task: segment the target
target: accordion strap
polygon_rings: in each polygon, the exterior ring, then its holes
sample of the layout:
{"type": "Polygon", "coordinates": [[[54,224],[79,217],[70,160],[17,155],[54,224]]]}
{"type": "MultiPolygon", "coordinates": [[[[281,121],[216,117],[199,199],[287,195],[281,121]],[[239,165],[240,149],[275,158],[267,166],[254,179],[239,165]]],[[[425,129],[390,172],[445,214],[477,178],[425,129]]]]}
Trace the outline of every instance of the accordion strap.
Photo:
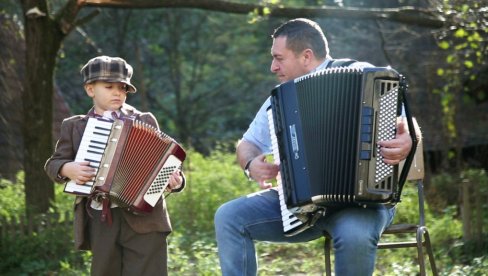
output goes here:
{"type": "Polygon", "coordinates": [[[326,69],[328,68],[337,67],[347,67],[352,64],[358,61],[354,60],[355,59],[333,59],[327,64],[326,69]]]}
{"type": "Polygon", "coordinates": [[[112,224],[112,218],[110,204],[110,200],[108,197],[104,197],[102,200],[102,210],[101,221],[103,222],[107,222],[110,227],[112,224]]]}
{"type": "Polygon", "coordinates": [[[112,218],[111,209],[110,207],[111,203],[109,198],[105,193],[101,193],[100,192],[92,194],[88,197],[85,208],[86,208],[86,211],[90,218],[94,218],[90,211],[91,202],[94,200],[102,203],[102,207],[100,221],[105,222],[107,222],[111,227],[112,223],[112,218]]]}

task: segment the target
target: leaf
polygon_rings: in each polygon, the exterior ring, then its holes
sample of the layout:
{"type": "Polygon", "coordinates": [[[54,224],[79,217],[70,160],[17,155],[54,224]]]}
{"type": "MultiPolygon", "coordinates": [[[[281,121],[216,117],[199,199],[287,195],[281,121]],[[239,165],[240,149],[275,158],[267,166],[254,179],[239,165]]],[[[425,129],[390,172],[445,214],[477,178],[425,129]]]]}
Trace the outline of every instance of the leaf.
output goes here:
{"type": "Polygon", "coordinates": [[[465,30],[463,29],[459,29],[455,32],[454,36],[458,38],[462,38],[466,36],[467,36],[467,34],[465,30]]]}
{"type": "Polygon", "coordinates": [[[440,48],[445,50],[449,48],[450,46],[448,42],[446,41],[441,41],[443,42],[439,43],[439,46],[440,48]]]}

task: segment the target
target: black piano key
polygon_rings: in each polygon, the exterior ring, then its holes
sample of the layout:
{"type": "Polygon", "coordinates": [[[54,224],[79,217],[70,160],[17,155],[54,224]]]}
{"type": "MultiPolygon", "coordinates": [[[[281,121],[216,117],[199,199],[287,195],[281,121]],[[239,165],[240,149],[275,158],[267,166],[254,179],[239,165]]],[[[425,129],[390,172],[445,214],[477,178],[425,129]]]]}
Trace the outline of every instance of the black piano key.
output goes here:
{"type": "Polygon", "coordinates": [[[109,136],[109,133],[105,133],[97,132],[96,131],[92,133],[98,135],[103,136],[109,136]]]}
{"type": "Polygon", "coordinates": [[[100,163],[100,161],[98,160],[89,159],[85,158],[84,161],[87,161],[95,163],[100,163]]]}
{"type": "Polygon", "coordinates": [[[102,155],[104,153],[102,152],[90,150],[88,150],[85,152],[99,155],[102,155]]]}
{"type": "Polygon", "coordinates": [[[106,130],[107,131],[111,131],[111,128],[106,128],[98,126],[95,126],[95,129],[106,130]]]}
{"type": "Polygon", "coordinates": [[[106,147],[101,147],[93,145],[92,146],[91,144],[87,147],[95,149],[99,149],[103,151],[105,148],[106,147]]]}
{"type": "Polygon", "coordinates": [[[94,140],[90,140],[90,144],[97,144],[106,145],[107,143],[99,141],[94,140]]]}

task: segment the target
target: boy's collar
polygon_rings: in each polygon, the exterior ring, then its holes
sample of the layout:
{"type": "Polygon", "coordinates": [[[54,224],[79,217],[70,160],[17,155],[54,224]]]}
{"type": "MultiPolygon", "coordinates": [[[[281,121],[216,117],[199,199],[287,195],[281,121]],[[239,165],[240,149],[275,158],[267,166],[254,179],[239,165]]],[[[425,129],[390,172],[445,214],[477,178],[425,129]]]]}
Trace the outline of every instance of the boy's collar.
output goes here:
{"type": "MultiPolygon", "coordinates": [[[[130,105],[124,103],[120,109],[118,111],[125,116],[129,116],[134,113],[135,108],[130,105]]],[[[99,116],[97,115],[103,116],[103,114],[96,114],[95,109],[93,106],[88,112],[87,115],[87,117],[94,117],[99,116]]]]}

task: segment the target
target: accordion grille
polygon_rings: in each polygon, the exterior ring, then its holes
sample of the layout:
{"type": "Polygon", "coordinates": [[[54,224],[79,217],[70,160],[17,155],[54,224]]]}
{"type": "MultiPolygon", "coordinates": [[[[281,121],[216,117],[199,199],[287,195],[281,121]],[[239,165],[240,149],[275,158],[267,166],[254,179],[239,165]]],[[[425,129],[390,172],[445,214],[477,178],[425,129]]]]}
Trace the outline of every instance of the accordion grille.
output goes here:
{"type": "Polygon", "coordinates": [[[297,98],[305,140],[304,145],[314,145],[305,148],[308,161],[310,179],[326,181],[325,185],[311,185],[311,194],[338,195],[333,201],[351,201],[354,194],[354,182],[356,178],[356,167],[358,156],[358,147],[357,138],[359,134],[358,126],[360,118],[358,111],[361,107],[361,90],[362,72],[354,69],[338,68],[334,70],[322,71],[320,77],[314,76],[314,81],[300,81],[296,82],[297,90],[297,98]]]}

